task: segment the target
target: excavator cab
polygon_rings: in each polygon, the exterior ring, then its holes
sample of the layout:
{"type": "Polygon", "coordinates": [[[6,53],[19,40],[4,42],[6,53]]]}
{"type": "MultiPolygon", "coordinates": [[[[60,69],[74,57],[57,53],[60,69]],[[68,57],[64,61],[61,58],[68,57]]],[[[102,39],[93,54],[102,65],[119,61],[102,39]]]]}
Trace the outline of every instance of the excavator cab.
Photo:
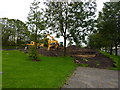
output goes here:
{"type": "Polygon", "coordinates": [[[62,46],[63,48],[63,41],[62,43],[61,41],[59,46],[62,46]]]}
{"type": "Polygon", "coordinates": [[[59,47],[58,45],[58,49],[63,49],[63,42],[60,42],[59,47]]]}
{"type": "Polygon", "coordinates": [[[35,42],[33,41],[30,41],[26,42],[26,45],[35,45],[35,42]]]}

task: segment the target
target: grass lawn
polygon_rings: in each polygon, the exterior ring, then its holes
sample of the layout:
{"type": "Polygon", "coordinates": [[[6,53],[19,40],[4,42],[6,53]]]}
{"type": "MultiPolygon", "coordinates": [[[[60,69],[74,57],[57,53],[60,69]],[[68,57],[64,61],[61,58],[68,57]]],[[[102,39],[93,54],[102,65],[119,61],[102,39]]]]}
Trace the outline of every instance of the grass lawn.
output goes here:
{"type": "MultiPolygon", "coordinates": [[[[2,72],[2,51],[0,49],[0,72],[2,72]]],[[[2,86],[2,74],[0,74],[0,90],[1,90],[2,86]]]]}
{"type": "Polygon", "coordinates": [[[110,68],[114,70],[119,70],[120,72],[120,56],[116,56],[112,54],[111,56],[109,53],[102,51],[100,51],[101,53],[110,58],[113,60],[115,67],[116,68],[110,68]]]}
{"type": "Polygon", "coordinates": [[[0,50],[0,72],[2,72],[2,50],[0,50]]]}
{"type": "Polygon", "coordinates": [[[3,63],[3,72],[2,76],[3,82],[2,81],[3,87],[4,88],[59,88],[63,86],[65,82],[65,81],[75,68],[77,66],[73,61],[71,57],[51,57],[41,56],[38,58],[42,60],[37,62],[29,60],[29,59],[28,55],[20,51],[16,50],[12,50],[10,51],[4,51],[2,52],[3,58],[2,57],[3,63]]]}

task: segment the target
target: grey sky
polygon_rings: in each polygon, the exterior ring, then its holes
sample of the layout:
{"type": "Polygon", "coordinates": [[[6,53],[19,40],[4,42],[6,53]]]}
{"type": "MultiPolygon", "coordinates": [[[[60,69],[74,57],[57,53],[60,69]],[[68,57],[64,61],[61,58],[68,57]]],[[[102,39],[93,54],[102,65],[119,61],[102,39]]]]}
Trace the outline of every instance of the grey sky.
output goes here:
{"type": "MultiPolygon", "coordinates": [[[[30,8],[29,10],[31,3],[35,0],[0,0],[0,18],[6,17],[10,19],[18,19],[24,22],[27,21],[27,17],[30,10],[30,8]]],[[[108,2],[111,0],[96,0],[97,2],[97,13],[99,10],[100,12],[103,6],[103,2],[108,2]]],[[[54,38],[56,39],[60,42],[64,40],[63,39],[61,36],[58,40],[58,38],[54,38]]],[[[44,7],[44,5],[40,5],[40,7],[44,7]]],[[[43,0],[39,0],[41,1],[43,0]]]]}
{"type": "MultiPolygon", "coordinates": [[[[31,3],[34,1],[32,0],[0,0],[0,18],[6,17],[12,19],[18,19],[25,22],[27,20],[26,16],[27,17],[30,10],[29,8],[31,3]]],[[[108,0],[97,0],[97,10],[100,11],[101,10],[103,6],[103,2],[110,1],[108,0]]],[[[43,7],[42,5],[41,7],[43,7]]]]}

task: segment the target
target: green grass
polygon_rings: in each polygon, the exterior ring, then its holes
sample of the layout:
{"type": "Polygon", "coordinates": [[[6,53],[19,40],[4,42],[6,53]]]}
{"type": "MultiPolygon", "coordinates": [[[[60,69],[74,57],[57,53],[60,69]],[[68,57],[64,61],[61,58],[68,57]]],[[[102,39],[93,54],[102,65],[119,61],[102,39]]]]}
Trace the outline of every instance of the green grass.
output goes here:
{"type": "MultiPolygon", "coordinates": [[[[0,72],[2,72],[2,51],[0,49],[0,72]]],[[[0,74],[0,90],[1,90],[2,86],[2,74],[0,74]]]]}
{"type": "MultiPolygon", "coordinates": [[[[15,46],[2,46],[2,49],[15,49],[17,47],[15,46]]],[[[16,46],[19,48],[24,48],[24,46],[16,46]]]]}
{"type": "Polygon", "coordinates": [[[116,56],[112,54],[111,56],[110,54],[103,51],[100,51],[101,53],[110,58],[113,60],[115,67],[116,68],[112,68],[110,69],[116,70],[120,70],[120,56],[116,56]]]}
{"type": "Polygon", "coordinates": [[[28,57],[28,55],[20,51],[14,50],[10,51],[4,51],[2,52],[3,58],[3,76],[3,88],[59,88],[63,86],[65,82],[65,81],[72,72],[75,69],[76,65],[73,61],[71,57],[51,57],[41,56],[38,58],[42,60],[37,62],[31,61],[28,57]]]}
{"type": "Polygon", "coordinates": [[[2,46],[2,49],[9,49],[16,48],[16,46],[2,46]]]}
{"type": "Polygon", "coordinates": [[[0,73],[2,70],[2,51],[0,49],[0,73]]]}

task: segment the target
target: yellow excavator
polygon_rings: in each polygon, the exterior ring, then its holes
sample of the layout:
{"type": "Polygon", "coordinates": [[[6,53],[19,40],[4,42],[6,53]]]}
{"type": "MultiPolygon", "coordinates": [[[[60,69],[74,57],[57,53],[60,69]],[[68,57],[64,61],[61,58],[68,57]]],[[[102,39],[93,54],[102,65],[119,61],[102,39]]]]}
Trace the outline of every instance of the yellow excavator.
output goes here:
{"type": "MultiPolygon", "coordinates": [[[[47,34],[46,37],[49,36],[51,39],[48,38],[47,43],[48,43],[47,48],[47,50],[50,50],[52,48],[56,48],[54,49],[61,48],[63,47],[63,42],[60,42],[60,45],[57,40],[53,39],[55,38],[49,35],[51,34],[47,34]]],[[[31,42],[26,42],[28,43],[23,45],[27,46],[27,49],[30,45],[31,46],[35,45],[35,42],[33,41],[29,41],[31,42]]],[[[37,47],[44,47],[46,45],[43,43],[37,43],[37,47]]],[[[45,38],[44,40],[46,40],[45,38]]]]}
{"type": "Polygon", "coordinates": [[[57,49],[59,45],[58,41],[53,38],[55,37],[50,36],[50,34],[45,35],[48,36],[52,39],[48,39],[48,49],[46,50],[50,50],[50,48],[56,48],[57,49]]]}
{"type": "MultiPolygon", "coordinates": [[[[27,48],[29,47],[27,46],[31,46],[35,45],[35,42],[33,41],[29,41],[31,42],[27,42],[27,44],[22,44],[28,47],[27,48]]],[[[37,47],[44,47],[44,44],[42,43],[37,43],[37,47]]]]}

